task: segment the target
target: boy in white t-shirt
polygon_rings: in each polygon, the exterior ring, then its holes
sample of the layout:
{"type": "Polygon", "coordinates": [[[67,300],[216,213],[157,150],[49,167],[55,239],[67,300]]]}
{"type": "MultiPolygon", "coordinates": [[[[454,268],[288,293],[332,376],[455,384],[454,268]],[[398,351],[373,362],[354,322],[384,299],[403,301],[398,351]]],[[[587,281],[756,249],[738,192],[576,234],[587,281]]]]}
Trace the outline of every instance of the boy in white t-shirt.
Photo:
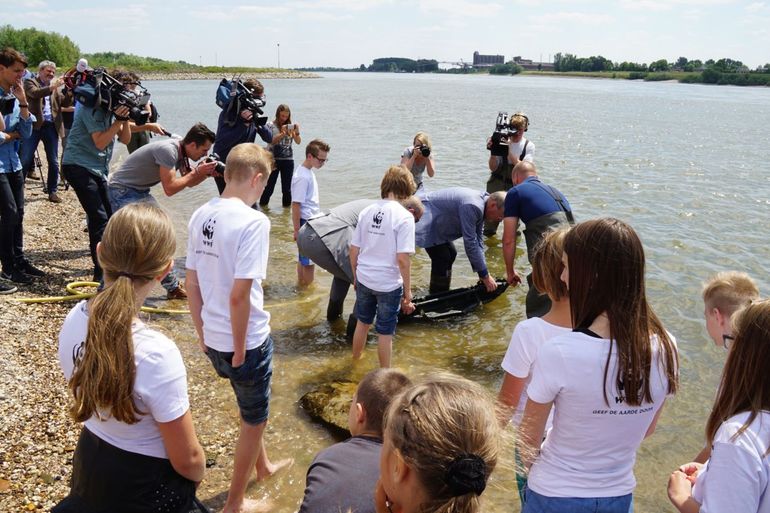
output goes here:
{"type": "MultiPolygon", "coordinates": [[[[319,198],[317,181],[313,169],[320,169],[328,159],[329,145],[319,139],[315,139],[306,146],[306,159],[295,169],[291,183],[291,193],[292,201],[291,210],[293,226],[293,239],[297,241],[299,229],[310,219],[320,214],[319,198]]],[[[304,287],[312,283],[314,276],[314,264],[309,258],[299,253],[297,268],[298,279],[300,287],[304,287]]]]}
{"type": "Polygon", "coordinates": [[[211,200],[194,213],[188,226],[187,281],[190,308],[201,348],[211,361],[218,375],[229,379],[235,393],[241,416],[240,435],[236,445],[232,480],[223,513],[230,513],[253,510],[260,505],[244,497],[253,468],[258,480],[266,478],[292,461],[270,462],[262,439],[268,416],[273,344],[270,334],[269,315],[264,309],[261,282],[266,276],[269,244],[270,222],[263,213],[250,208],[260,197],[272,168],[272,154],[253,143],[242,143],[231,150],[226,161],[225,180],[226,186],[221,196],[211,200]]]}
{"type": "Polygon", "coordinates": [[[353,339],[353,360],[361,359],[368,331],[376,316],[375,330],[378,335],[378,354],[380,367],[390,367],[392,347],[392,338],[395,332],[399,309],[410,314],[414,309],[410,287],[410,256],[415,252],[415,217],[395,199],[403,196],[402,191],[408,189],[414,192],[415,186],[411,173],[403,166],[391,166],[381,181],[381,200],[363,210],[360,214],[350,247],[350,258],[356,293],[355,315],[357,323],[353,339]]]}

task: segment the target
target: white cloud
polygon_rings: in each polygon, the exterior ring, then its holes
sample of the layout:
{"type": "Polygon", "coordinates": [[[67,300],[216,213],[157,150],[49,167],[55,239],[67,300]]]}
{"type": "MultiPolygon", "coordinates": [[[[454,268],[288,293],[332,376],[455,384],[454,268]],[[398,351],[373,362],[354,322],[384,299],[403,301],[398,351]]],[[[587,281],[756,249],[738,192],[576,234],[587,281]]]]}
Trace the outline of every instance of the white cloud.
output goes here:
{"type": "Polygon", "coordinates": [[[478,2],[471,0],[418,0],[417,3],[421,11],[432,12],[437,12],[452,16],[461,17],[487,18],[496,14],[503,10],[503,5],[490,2],[478,2]]]}
{"type": "Polygon", "coordinates": [[[559,12],[542,15],[536,18],[538,23],[548,25],[555,25],[567,23],[586,25],[593,25],[611,23],[615,20],[613,17],[607,14],[598,14],[578,12],[559,12]]]}
{"type": "Polygon", "coordinates": [[[768,9],[767,5],[763,2],[753,2],[745,7],[745,10],[752,13],[761,12],[768,10],[768,9]]]}

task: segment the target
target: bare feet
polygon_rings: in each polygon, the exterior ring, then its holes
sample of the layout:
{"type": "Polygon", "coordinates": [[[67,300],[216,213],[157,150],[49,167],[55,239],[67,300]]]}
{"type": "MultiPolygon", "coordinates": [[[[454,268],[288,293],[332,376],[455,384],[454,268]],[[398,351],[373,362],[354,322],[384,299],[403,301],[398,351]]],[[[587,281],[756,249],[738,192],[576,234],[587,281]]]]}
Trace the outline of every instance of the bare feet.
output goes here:
{"type": "Polygon", "coordinates": [[[254,500],[256,499],[245,498],[239,508],[235,509],[231,509],[225,508],[222,513],[266,513],[274,509],[275,503],[269,499],[254,500]]]}
{"type": "Polygon", "coordinates": [[[294,462],[294,458],[287,458],[279,461],[270,463],[265,468],[256,467],[257,478],[256,476],[257,483],[270,477],[282,469],[290,467],[294,462]]]}

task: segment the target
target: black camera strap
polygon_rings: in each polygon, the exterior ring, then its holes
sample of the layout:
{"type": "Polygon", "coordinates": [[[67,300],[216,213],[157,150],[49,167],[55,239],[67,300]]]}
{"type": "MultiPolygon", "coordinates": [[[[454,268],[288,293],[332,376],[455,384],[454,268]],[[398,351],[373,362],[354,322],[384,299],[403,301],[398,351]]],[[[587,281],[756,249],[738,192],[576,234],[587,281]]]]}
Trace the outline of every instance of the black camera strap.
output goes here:
{"type": "Polygon", "coordinates": [[[179,141],[179,149],[182,161],[184,168],[183,176],[193,171],[192,169],[184,147],[183,141],[179,141]]]}

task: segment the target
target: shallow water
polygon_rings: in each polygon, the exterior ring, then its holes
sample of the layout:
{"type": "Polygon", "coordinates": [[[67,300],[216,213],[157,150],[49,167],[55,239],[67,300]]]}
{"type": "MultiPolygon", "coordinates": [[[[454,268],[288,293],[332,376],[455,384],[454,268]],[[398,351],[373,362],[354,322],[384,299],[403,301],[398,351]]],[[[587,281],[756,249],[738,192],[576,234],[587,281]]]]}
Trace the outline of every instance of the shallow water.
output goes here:
{"type": "MultiPolygon", "coordinates": [[[[682,391],[666,406],[656,433],[638,450],[636,511],[671,510],[664,491],[669,471],[689,460],[701,449],[703,430],[725,354],[709,342],[702,320],[701,282],[718,269],[740,269],[752,274],[765,294],[769,284],[763,265],[770,255],[766,239],[770,203],[766,128],[770,122],[770,89],[564,78],[366,74],[329,74],[318,80],[265,80],[269,115],[280,102],[290,105],[305,142],[319,136],[331,144],[330,160],[318,174],[322,209],[359,197],[378,197],[380,177],[390,163],[395,163],[418,129],[432,136],[437,167],[436,178],[425,178],[428,191],[458,184],[483,190],[487,174],[485,144],[498,110],[525,111],[533,123],[527,135],[537,145],[535,159],[543,178],[566,193],[579,219],[613,215],[631,223],[641,236],[647,253],[649,298],[666,326],[678,339],[682,368],[682,391]]],[[[271,457],[294,456],[296,465],[269,482],[250,488],[251,495],[272,497],[283,512],[295,508],[301,499],[305,470],[316,452],[334,441],[330,433],[309,420],[297,404],[300,396],[320,383],[335,379],[356,379],[376,366],[376,351],[370,346],[363,363],[352,367],[343,323],[329,325],[324,318],[330,276],[319,269],[315,286],[298,294],[295,288],[295,253],[289,211],[281,208],[278,191],[266,212],[272,223],[269,277],[264,286],[276,346],[271,419],[267,440],[271,457]]],[[[462,319],[434,325],[418,324],[400,326],[395,342],[394,363],[413,375],[443,368],[478,381],[495,393],[502,377],[499,365],[515,323],[523,318],[524,289],[518,288],[462,319]]],[[[223,414],[195,420],[207,451],[224,451],[200,492],[205,499],[226,491],[230,446],[217,440],[233,438],[238,416],[229,386],[213,374],[205,357],[196,352],[194,332],[189,319],[155,318],[156,322],[171,332],[183,350],[191,372],[193,415],[198,404],[223,414]]],[[[215,128],[218,110],[213,101],[215,85],[213,81],[147,82],[167,129],[182,134],[197,120],[215,128]]],[[[215,193],[213,181],[166,199],[158,189],[155,194],[176,216],[180,258],[184,253],[187,221],[191,213],[215,193]]],[[[518,511],[513,475],[503,468],[486,494],[487,512],[518,511]]],[[[430,260],[419,250],[412,268],[414,290],[426,291],[430,260]]],[[[486,253],[490,269],[496,276],[504,275],[499,238],[492,238],[486,253]]],[[[467,286],[476,280],[463,255],[454,266],[454,286],[467,286]]],[[[511,447],[504,466],[510,466],[511,447]]]]}

